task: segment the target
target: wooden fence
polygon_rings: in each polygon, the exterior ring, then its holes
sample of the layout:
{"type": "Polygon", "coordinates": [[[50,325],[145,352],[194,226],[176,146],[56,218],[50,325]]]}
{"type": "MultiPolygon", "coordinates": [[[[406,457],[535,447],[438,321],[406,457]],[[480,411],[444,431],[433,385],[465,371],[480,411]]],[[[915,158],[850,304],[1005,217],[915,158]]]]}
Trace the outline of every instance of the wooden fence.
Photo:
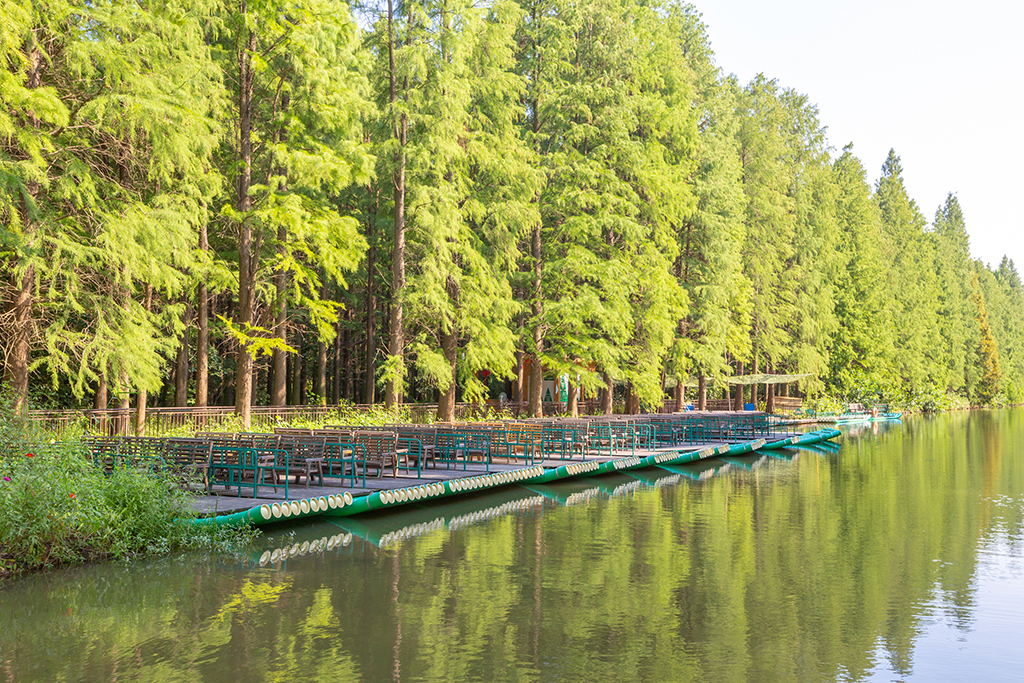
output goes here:
{"type": "MultiPolygon", "coordinates": [[[[107,409],[103,410],[81,409],[83,410],[29,411],[29,418],[53,433],[62,434],[73,428],[97,435],[120,436],[133,434],[135,410],[107,409]]],[[[200,408],[150,407],[146,414],[146,434],[152,436],[198,431],[237,430],[234,406],[212,406],[200,408]]],[[[302,405],[276,406],[252,406],[251,411],[251,430],[268,431],[281,424],[305,420],[316,422],[347,418],[354,412],[364,412],[381,408],[382,404],[347,404],[339,406],[302,405]]],[[[482,404],[462,403],[456,405],[455,416],[457,420],[503,415],[515,418],[527,416],[527,402],[506,402],[482,404]]],[[[414,403],[401,406],[408,412],[410,422],[427,423],[436,412],[437,403],[414,403]]],[[[776,412],[797,410],[803,403],[800,398],[775,397],[776,412]]],[[[712,399],[707,401],[707,409],[713,411],[742,410],[742,406],[734,408],[731,399],[712,399]]],[[[544,402],[541,407],[545,416],[565,414],[568,404],[560,402],[544,402]]],[[[581,415],[596,415],[601,413],[600,401],[579,401],[578,410],[581,415]]],[[[678,409],[674,400],[665,400],[658,413],[673,413],[678,409]]],[[[614,412],[621,413],[625,407],[621,401],[613,405],[614,412]]]]}

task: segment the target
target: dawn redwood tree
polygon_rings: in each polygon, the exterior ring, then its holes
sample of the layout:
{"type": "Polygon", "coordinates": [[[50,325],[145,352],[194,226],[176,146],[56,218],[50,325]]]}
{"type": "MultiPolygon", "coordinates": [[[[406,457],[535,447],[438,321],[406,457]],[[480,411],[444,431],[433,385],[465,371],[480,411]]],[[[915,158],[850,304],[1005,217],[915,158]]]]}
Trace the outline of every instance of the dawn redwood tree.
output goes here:
{"type": "Polygon", "coordinates": [[[877,182],[874,198],[879,208],[885,251],[887,284],[893,296],[896,356],[895,367],[898,374],[909,387],[918,388],[928,383],[938,373],[939,365],[935,360],[941,342],[938,323],[939,292],[935,274],[933,241],[927,238],[924,231],[926,223],[915,202],[909,197],[904,184],[900,160],[891,149],[877,182]]]}
{"type": "Polygon", "coordinates": [[[940,362],[944,369],[938,380],[940,385],[954,391],[966,391],[969,395],[973,388],[972,356],[979,343],[976,321],[976,305],[971,299],[973,292],[973,274],[968,238],[963,213],[956,195],[949,193],[945,202],[936,212],[931,235],[935,245],[935,267],[939,291],[938,324],[942,341],[938,349],[940,362]]]}
{"type": "Polygon", "coordinates": [[[29,368],[45,365],[55,384],[64,377],[78,396],[93,382],[104,396],[108,380],[117,380],[114,392],[125,400],[130,389],[145,391],[160,387],[160,371],[180,329],[180,306],[164,305],[150,312],[144,305],[151,288],[172,300],[181,292],[192,257],[197,225],[204,219],[202,205],[218,189],[218,176],[204,172],[219,132],[214,116],[221,103],[218,76],[205,41],[205,20],[212,8],[197,1],[181,14],[160,1],[154,4],[100,2],[87,5],[61,2],[5,8],[2,49],[10,70],[0,84],[0,127],[5,133],[0,149],[0,210],[5,224],[5,255],[8,265],[4,298],[10,324],[5,330],[5,372],[20,405],[25,401],[29,368]]]}
{"type": "Polygon", "coordinates": [[[690,304],[686,315],[679,320],[675,343],[669,357],[668,373],[676,379],[674,398],[679,406],[683,401],[685,384],[691,375],[721,377],[727,372],[723,350],[741,362],[749,360],[750,349],[749,322],[749,284],[741,268],[740,250],[744,239],[744,199],[737,135],[739,119],[735,112],[738,90],[733,82],[724,78],[714,62],[706,29],[695,9],[686,5],[679,10],[679,45],[694,79],[694,106],[698,114],[698,132],[695,153],[696,168],[689,179],[696,202],[695,209],[679,219],[678,239],[679,256],[675,264],[675,274],[686,293],[690,304]]]}
{"type": "Polygon", "coordinates": [[[859,377],[880,383],[890,376],[895,358],[891,295],[886,282],[886,265],[883,255],[885,248],[878,207],[873,201],[863,165],[853,154],[852,145],[848,145],[833,163],[833,176],[838,187],[836,202],[838,222],[842,230],[838,247],[845,258],[844,266],[834,274],[835,309],[839,324],[831,350],[828,376],[832,387],[844,393],[852,390],[859,377]]]}
{"type": "Polygon", "coordinates": [[[363,148],[360,115],[364,108],[364,77],[359,65],[357,29],[349,13],[323,1],[269,2],[243,0],[236,6],[228,6],[224,33],[218,38],[225,81],[234,87],[230,135],[220,157],[233,189],[221,212],[227,229],[237,232],[238,270],[238,302],[234,321],[225,321],[239,348],[235,379],[235,408],[244,426],[249,426],[253,388],[254,354],[293,350],[255,318],[261,284],[276,277],[275,294],[278,313],[287,302],[303,307],[321,339],[333,340],[338,304],[321,298],[322,273],[344,286],[344,273],[355,269],[366,244],[353,217],[339,214],[335,199],[340,191],[369,177],[370,161],[363,148]]]}
{"type": "Polygon", "coordinates": [[[752,289],[751,304],[752,373],[756,374],[765,370],[764,364],[783,357],[790,342],[788,323],[795,316],[793,287],[787,265],[793,259],[797,225],[796,202],[791,193],[793,180],[788,143],[790,115],[777,82],[758,75],[744,90],[739,103],[741,123],[738,132],[745,198],[745,240],[743,250],[744,271],[752,289]]]}

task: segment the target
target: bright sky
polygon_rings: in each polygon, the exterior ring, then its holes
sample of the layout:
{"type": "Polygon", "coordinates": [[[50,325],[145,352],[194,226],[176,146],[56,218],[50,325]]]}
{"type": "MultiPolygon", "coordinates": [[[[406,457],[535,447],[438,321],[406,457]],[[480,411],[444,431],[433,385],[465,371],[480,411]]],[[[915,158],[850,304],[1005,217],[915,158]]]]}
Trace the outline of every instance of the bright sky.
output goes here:
{"type": "Polygon", "coordinates": [[[993,0],[954,3],[947,0],[774,0],[691,0],[704,17],[719,68],[747,83],[759,72],[806,95],[819,107],[820,120],[828,129],[829,142],[837,154],[851,141],[873,185],[890,148],[900,155],[907,189],[930,224],[949,191],[957,195],[963,210],[973,255],[995,267],[1005,253],[1024,271],[1024,68],[1024,3],[993,0]]]}

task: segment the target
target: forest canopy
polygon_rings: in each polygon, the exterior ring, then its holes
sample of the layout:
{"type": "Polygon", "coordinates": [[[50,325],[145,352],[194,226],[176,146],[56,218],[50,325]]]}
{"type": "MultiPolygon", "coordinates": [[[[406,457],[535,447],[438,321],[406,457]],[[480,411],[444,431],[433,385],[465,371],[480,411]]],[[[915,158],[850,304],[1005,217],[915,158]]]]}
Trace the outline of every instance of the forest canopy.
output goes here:
{"type": "Polygon", "coordinates": [[[930,221],[906,191],[900,157],[891,150],[874,185],[851,146],[831,147],[813,99],[761,74],[744,85],[718,67],[699,11],[680,1],[388,0],[356,6],[312,0],[11,1],[0,5],[0,260],[3,264],[0,322],[5,386],[18,407],[139,407],[231,405],[247,425],[253,404],[437,402],[439,419],[452,418],[456,400],[479,401],[503,394],[540,414],[545,380],[569,377],[569,399],[598,396],[607,410],[620,386],[630,412],[684,399],[687,388],[729,390],[729,376],[793,375],[795,393],[857,398],[896,392],[930,392],[988,405],[1024,401],[1024,289],[1010,258],[993,269],[971,257],[965,215],[953,192],[930,221]]]}

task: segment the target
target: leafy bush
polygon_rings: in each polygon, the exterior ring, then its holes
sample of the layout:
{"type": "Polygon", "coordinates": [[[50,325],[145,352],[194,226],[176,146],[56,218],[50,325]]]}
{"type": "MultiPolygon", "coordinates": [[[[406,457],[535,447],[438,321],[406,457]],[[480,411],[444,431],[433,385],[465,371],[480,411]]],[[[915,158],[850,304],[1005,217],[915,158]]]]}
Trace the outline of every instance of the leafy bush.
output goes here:
{"type": "Polygon", "coordinates": [[[108,475],[94,465],[88,450],[78,438],[46,443],[33,426],[0,407],[0,578],[27,570],[73,564],[104,558],[119,558],[198,547],[229,546],[245,541],[252,532],[193,526],[187,521],[194,517],[190,493],[181,490],[172,476],[144,468],[120,468],[108,475]]]}

